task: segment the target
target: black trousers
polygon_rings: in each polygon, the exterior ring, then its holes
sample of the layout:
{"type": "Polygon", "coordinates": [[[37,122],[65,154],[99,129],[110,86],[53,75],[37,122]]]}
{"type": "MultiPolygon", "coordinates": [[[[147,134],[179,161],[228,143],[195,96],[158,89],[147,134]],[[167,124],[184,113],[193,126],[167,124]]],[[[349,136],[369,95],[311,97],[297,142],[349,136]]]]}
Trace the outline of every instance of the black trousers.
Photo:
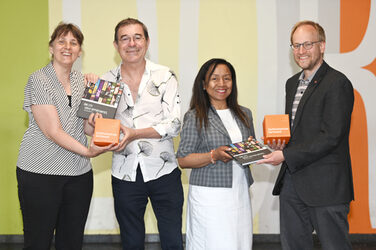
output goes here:
{"type": "Polygon", "coordinates": [[[136,182],[125,181],[112,177],[112,183],[116,216],[120,226],[120,233],[124,250],[139,250],[144,249],[145,235],[145,231],[144,216],[147,203],[149,198],[151,202],[157,221],[162,250],[183,250],[182,235],[182,208],[184,199],[181,178],[181,171],[177,168],[169,174],[152,181],[144,182],[140,168],[138,166],[137,173],[136,182]]]}
{"type": "Polygon", "coordinates": [[[309,250],[313,249],[312,231],[315,230],[322,246],[323,250],[350,250],[352,249],[349,237],[349,227],[347,217],[349,210],[349,204],[342,204],[327,206],[321,206],[317,207],[307,206],[299,197],[293,184],[291,176],[287,171],[284,176],[282,189],[280,196],[280,224],[281,242],[283,250],[309,250]]]}
{"type": "Polygon", "coordinates": [[[23,218],[24,234],[24,250],[50,250],[53,237],[55,230],[55,248],[58,250],[81,250],[85,225],[89,209],[93,188],[93,175],[92,171],[80,176],[64,176],[46,175],[29,172],[17,168],[18,192],[23,218]]]}

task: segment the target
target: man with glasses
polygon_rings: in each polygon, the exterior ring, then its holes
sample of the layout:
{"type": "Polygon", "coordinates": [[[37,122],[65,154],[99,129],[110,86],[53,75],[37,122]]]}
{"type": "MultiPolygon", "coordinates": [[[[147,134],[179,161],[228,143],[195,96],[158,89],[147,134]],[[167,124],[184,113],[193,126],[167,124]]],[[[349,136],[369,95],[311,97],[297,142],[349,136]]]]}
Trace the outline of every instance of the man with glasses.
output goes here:
{"type": "Polygon", "coordinates": [[[150,42],[146,26],[137,19],[129,18],[121,21],[116,25],[113,45],[123,60],[119,66],[105,74],[102,78],[109,81],[124,83],[124,90],[116,114],[115,118],[120,119],[125,133],[126,141],[124,150],[113,153],[112,166],[112,184],[116,217],[119,223],[123,249],[144,249],[145,233],[144,217],[146,205],[150,199],[158,224],[162,249],[183,249],[181,228],[182,220],[183,191],[181,180],[181,173],[177,165],[174,151],[172,138],[178,135],[181,126],[180,115],[180,100],[178,92],[178,85],[175,75],[166,67],[144,59],[150,42]]]}
{"type": "Polygon", "coordinates": [[[351,164],[349,149],[349,132],[354,99],[352,84],[344,74],[332,68],[323,60],[325,48],[325,32],[319,24],[311,21],[303,21],[298,23],[293,27],[291,35],[291,46],[295,61],[302,71],[288,79],[286,85],[286,100],[285,113],[290,115],[291,137],[289,143],[282,149],[277,150],[267,156],[259,163],[269,163],[275,165],[283,163],[272,194],[280,196],[280,226],[282,249],[300,250],[313,248],[312,233],[315,229],[323,249],[336,249],[340,250],[351,249],[351,245],[348,232],[349,228],[347,217],[349,210],[349,204],[354,198],[351,164]]]}

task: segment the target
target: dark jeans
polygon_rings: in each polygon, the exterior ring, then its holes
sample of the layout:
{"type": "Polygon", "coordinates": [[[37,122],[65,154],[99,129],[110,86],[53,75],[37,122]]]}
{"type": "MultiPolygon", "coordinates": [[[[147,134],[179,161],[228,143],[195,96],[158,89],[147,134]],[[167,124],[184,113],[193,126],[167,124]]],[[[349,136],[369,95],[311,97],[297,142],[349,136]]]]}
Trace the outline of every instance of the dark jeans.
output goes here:
{"type": "Polygon", "coordinates": [[[81,250],[85,225],[89,209],[93,188],[93,175],[92,171],[80,176],[61,176],[38,174],[22,170],[17,167],[18,192],[23,219],[24,233],[24,250],[50,250],[53,235],[55,230],[55,246],[57,250],[81,250]]]}
{"type": "Polygon", "coordinates": [[[349,204],[342,204],[327,206],[322,206],[314,207],[306,205],[299,197],[296,191],[292,181],[291,175],[286,171],[280,196],[280,224],[281,242],[283,250],[309,250],[313,249],[312,231],[315,230],[322,246],[323,250],[348,250],[352,249],[349,237],[349,227],[347,217],[349,210],[349,204]]]}
{"type": "Polygon", "coordinates": [[[137,250],[144,249],[145,231],[144,217],[146,206],[148,202],[149,197],[157,220],[161,244],[163,250],[183,250],[182,235],[181,229],[182,227],[182,218],[183,194],[181,179],[181,171],[177,168],[169,174],[152,181],[144,182],[140,168],[138,166],[137,173],[136,182],[131,182],[122,180],[112,177],[112,183],[116,216],[120,226],[120,233],[124,250],[137,250]]]}

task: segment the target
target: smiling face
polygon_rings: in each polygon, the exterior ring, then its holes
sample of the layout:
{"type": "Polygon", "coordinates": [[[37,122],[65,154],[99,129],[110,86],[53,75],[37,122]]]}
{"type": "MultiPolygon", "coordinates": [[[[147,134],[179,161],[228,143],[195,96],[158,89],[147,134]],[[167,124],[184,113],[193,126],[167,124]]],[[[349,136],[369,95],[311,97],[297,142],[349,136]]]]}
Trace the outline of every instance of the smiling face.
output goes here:
{"type": "Polygon", "coordinates": [[[115,49],[117,50],[124,63],[138,63],[143,61],[147,51],[149,44],[150,40],[146,40],[142,26],[143,25],[137,24],[131,24],[120,27],[117,33],[117,41],[114,42],[115,49]]]}
{"type": "Polygon", "coordinates": [[[81,47],[79,43],[76,38],[75,38],[71,32],[69,32],[65,35],[63,35],[63,34],[58,37],[50,44],[49,49],[50,52],[53,57],[53,62],[54,64],[58,64],[62,66],[66,66],[71,67],[78,57],[80,56],[81,52],[81,47]]]}
{"type": "MultiPolygon", "coordinates": [[[[322,42],[314,43],[312,48],[308,50],[301,46],[297,50],[293,50],[295,62],[303,69],[305,73],[305,77],[310,76],[320,66],[323,61],[323,54],[325,50],[325,41],[320,41],[322,42]]],[[[300,43],[299,44],[306,42],[314,42],[319,41],[319,37],[318,33],[314,27],[310,25],[302,25],[296,29],[292,37],[292,44],[300,43]]]]}
{"type": "MultiPolygon", "coordinates": [[[[232,77],[231,73],[229,69],[226,65],[222,64],[218,64],[213,72],[211,76],[207,75],[205,81],[205,89],[208,94],[210,102],[216,109],[227,109],[227,97],[231,94],[232,88],[232,77]]],[[[210,68],[209,72],[212,70],[210,68]]]]}

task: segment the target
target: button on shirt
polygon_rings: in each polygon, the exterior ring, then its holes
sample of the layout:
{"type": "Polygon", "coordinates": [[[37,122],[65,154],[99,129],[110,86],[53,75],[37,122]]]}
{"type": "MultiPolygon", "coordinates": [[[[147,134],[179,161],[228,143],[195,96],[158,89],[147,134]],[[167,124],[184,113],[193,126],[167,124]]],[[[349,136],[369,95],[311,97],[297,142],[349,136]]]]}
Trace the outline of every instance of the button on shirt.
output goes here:
{"type": "MultiPolygon", "coordinates": [[[[180,130],[181,125],[180,110],[180,98],[178,92],[178,84],[175,75],[166,67],[146,60],[145,70],[141,80],[136,101],[134,102],[129,88],[125,82],[124,90],[114,119],[119,119],[123,125],[135,129],[139,129],[151,127],[155,129],[160,135],[161,139],[141,139],[135,140],[128,144],[122,152],[114,152],[112,162],[112,175],[119,179],[135,182],[136,177],[136,171],[139,164],[145,182],[153,180],[172,172],[177,166],[173,145],[173,137],[177,136],[180,130]]],[[[119,66],[103,75],[101,79],[114,82],[121,82],[121,64],[119,66]]]]}

